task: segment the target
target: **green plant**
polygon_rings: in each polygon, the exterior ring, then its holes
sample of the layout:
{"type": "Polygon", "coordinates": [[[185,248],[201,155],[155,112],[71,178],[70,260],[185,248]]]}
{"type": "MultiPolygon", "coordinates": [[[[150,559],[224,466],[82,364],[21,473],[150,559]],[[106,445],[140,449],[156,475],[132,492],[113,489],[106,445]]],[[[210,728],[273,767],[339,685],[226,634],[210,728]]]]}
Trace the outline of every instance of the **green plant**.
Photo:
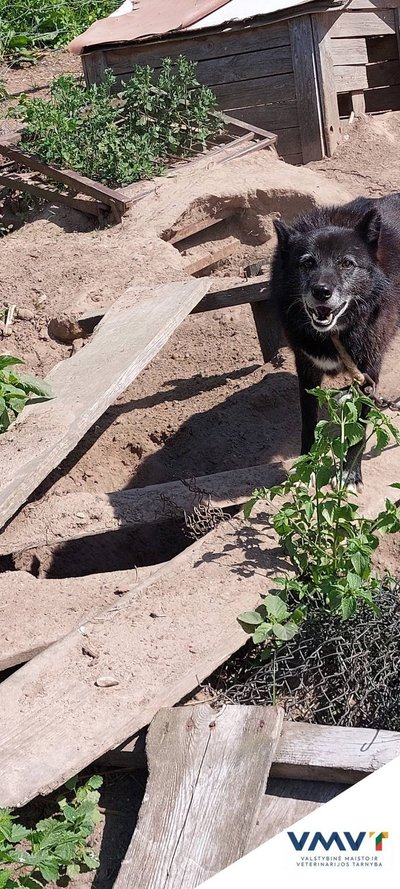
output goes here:
{"type": "Polygon", "coordinates": [[[61,877],[73,878],[83,869],[96,869],[100,862],[87,841],[100,818],[98,803],[100,794],[98,790],[102,783],[102,777],[95,775],[88,779],[84,785],[77,788],[77,780],[74,779],[66,784],[67,790],[76,792],[69,801],[66,794],[58,800],[59,812],[38,822],[33,829],[29,829],[20,824],[17,816],[9,809],[0,809],[0,889],[17,889],[21,887],[28,889],[41,889],[45,883],[57,880],[61,877]]]}
{"type": "Polygon", "coordinates": [[[50,386],[30,375],[17,373],[12,368],[16,365],[25,363],[19,359],[9,355],[0,355],[0,433],[5,432],[13,421],[29,401],[51,399],[53,395],[50,386]],[[31,398],[36,395],[36,399],[31,398]]]}
{"type": "Polygon", "coordinates": [[[33,60],[39,50],[61,47],[88,27],[97,19],[106,16],[116,8],[115,0],[55,0],[11,0],[0,0],[0,56],[20,60],[33,60]]]}
{"type": "Polygon", "coordinates": [[[294,637],[307,615],[308,609],[318,609],[347,619],[354,614],[361,599],[375,610],[374,594],[382,585],[372,567],[372,555],[379,542],[379,533],[393,533],[400,530],[400,511],[391,500],[386,499],[385,508],[374,520],[360,515],[352,492],[346,485],[346,458],[351,447],[360,443],[366,434],[366,440],[375,439],[375,449],[378,453],[393,440],[400,444],[400,434],[392,422],[372,401],[354,386],[347,392],[317,389],[311,391],[326,410],[329,418],[318,422],[313,446],[309,453],[296,459],[285,483],[268,489],[257,489],[245,509],[245,515],[249,516],[255,504],[261,500],[270,503],[280,498],[279,507],[271,519],[281,545],[291,564],[292,572],[275,580],[281,589],[267,595],[259,607],[238,617],[239,621],[256,643],[278,644],[294,637]]]}
{"type": "Polygon", "coordinates": [[[161,173],[171,158],[188,156],[195,146],[204,146],[208,138],[222,131],[222,117],[216,111],[216,100],[210,89],[200,85],[195,75],[195,64],[180,56],[174,64],[169,59],[165,59],[158,74],[148,66],[136,66],[129,81],[123,84],[117,93],[116,77],[108,70],[101,84],[85,87],[82,79],[69,75],[60,76],[52,83],[50,100],[22,98],[12,113],[23,121],[24,129],[21,147],[34,152],[44,161],[66,167],[111,186],[122,185],[161,173]]]}

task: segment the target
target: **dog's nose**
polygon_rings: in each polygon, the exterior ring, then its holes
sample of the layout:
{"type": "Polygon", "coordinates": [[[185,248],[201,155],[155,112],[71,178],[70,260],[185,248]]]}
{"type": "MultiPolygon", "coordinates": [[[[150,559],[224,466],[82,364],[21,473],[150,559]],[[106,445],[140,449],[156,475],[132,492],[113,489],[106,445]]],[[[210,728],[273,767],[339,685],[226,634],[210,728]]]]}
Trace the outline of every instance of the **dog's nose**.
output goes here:
{"type": "Polygon", "coordinates": [[[312,287],[312,294],[315,299],[320,300],[327,300],[331,296],[332,292],[330,288],[325,284],[317,284],[312,287]]]}

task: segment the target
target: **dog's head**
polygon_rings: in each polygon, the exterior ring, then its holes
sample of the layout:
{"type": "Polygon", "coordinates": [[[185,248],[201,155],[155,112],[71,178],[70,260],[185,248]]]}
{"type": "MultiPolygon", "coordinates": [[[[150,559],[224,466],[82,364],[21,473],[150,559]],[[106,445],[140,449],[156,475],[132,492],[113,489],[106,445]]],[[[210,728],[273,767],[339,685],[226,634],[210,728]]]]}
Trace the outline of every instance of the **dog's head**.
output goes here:
{"type": "Polygon", "coordinates": [[[278,246],[283,262],[290,265],[291,272],[299,283],[299,289],[304,308],[315,330],[325,333],[345,328],[350,308],[357,302],[363,302],[371,289],[371,279],[376,260],[381,224],[380,213],[375,209],[367,211],[354,228],[327,225],[311,228],[307,231],[288,226],[278,220],[274,222],[278,237],[278,246]]]}

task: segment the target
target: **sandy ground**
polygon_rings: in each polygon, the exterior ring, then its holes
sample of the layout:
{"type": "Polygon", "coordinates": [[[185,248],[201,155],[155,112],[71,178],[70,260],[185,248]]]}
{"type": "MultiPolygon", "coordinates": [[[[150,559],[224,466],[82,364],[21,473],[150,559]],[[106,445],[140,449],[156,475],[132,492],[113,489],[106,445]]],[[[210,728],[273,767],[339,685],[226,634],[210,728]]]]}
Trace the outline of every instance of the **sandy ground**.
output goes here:
{"type": "MultiPolygon", "coordinates": [[[[89,432],[74,453],[53,474],[36,496],[81,490],[106,491],[222,471],[294,456],[299,448],[297,386],[291,354],[284,348],[276,365],[263,365],[251,311],[249,307],[189,317],[151,365],[89,432]]],[[[74,317],[87,310],[109,304],[135,280],[141,283],[177,280],[184,275],[182,258],[176,250],[159,239],[163,229],[185,214],[191,196],[194,210],[204,174],[197,174],[188,197],[187,185],[177,196],[173,181],[160,188],[159,202],[145,203],[118,226],[100,232],[80,214],[62,212],[48,207],[38,212],[26,211],[19,230],[0,241],[1,301],[15,303],[26,317],[16,321],[11,338],[1,342],[1,349],[24,357],[30,369],[43,375],[58,361],[68,357],[71,347],[50,338],[47,326],[53,318],[74,317]]],[[[326,201],[366,194],[375,196],[400,189],[399,145],[400,113],[357,121],[348,131],[334,158],[308,166],[324,176],[321,180],[326,201]]],[[[175,527],[173,537],[165,527],[158,532],[114,535],[112,539],[78,542],[54,552],[42,551],[16,560],[15,567],[29,567],[42,576],[61,576],[121,568],[160,561],[172,555],[185,543],[175,527]]],[[[235,226],[225,224],[209,236],[210,242],[237,236],[242,244],[236,256],[214,272],[213,289],[240,283],[243,267],[254,258],[270,256],[273,209],[288,218],[301,207],[287,202],[285,189],[276,188],[272,202],[267,189],[258,193],[253,181],[252,201],[238,206],[244,211],[235,226]]],[[[104,804],[117,811],[107,816],[102,848],[102,867],[93,884],[99,889],[110,888],[128,839],[143,788],[133,776],[108,778],[104,804]]],[[[29,90],[44,96],[50,77],[67,69],[76,70],[76,61],[62,54],[53,54],[33,68],[5,72],[9,94],[29,90]]],[[[385,389],[398,395],[397,343],[386,366],[385,389]]],[[[232,197],[236,190],[246,194],[246,164],[235,169],[236,181],[226,172],[226,193],[232,197]]],[[[264,177],[265,157],[251,161],[252,176],[264,177]]],[[[91,875],[82,875],[75,883],[79,888],[92,883],[91,875]]],[[[97,831],[94,844],[100,848],[102,830],[97,831]]]]}

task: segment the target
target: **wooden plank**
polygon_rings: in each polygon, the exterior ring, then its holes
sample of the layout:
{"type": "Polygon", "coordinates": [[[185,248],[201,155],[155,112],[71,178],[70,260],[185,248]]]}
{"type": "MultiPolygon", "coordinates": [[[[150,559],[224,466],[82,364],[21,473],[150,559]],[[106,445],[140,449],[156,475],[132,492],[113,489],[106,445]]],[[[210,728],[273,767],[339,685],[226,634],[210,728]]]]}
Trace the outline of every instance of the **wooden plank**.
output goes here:
{"type": "Polygon", "coordinates": [[[332,32],[337,14],[321,14],[312,16],[314,39],[316,67],[321,101],[322,119],[325,141],[325,148],[329,157],[333,154],[341,136],[341,129],[337,99],[333,61],[330,49],[332,32]]]}
{"type": "MultiPolygon", "coordinates": [[[[271,25],[262,25],[258,27],[234,27],[224,31],[215,31],[206,35],[195,36],[191,35],[183,35],[177,39],[168,39],[105,49],[105,67],[112,68],[115,74],[125,74],[131,72],[135,64],[149,65],[155,68],[159,67],[163,58],[168,57],[175,61],[182,53],[186,58],[197,62],[223,58],[272,48],[289,46],[289,35],[287,22],[279,22],[271,25]]],[[[101,67],[96,70],[96,65],[102,64],[102,60],[95,60],[89,70],[91,56],[96,56],[96,52],[84,54],[85,66],[90,74],[91,82],[99,82],[103,75],[101,67]]]]}
{"type": "Polygon", "coordinates": [[[261,128],[251,125],[247,122],[240,119],[237,119],[230,115],[223,114],[222,116],[226,124],[231,128],[237,128],[240,130],[246,130],[252,133],[260,136],[264,139],[269,137],[271,138],[275,138],[275,134],[271,132],[261,128]]]}
{"type": "Polygon", "coordinates": [[[44,183],[40,185],[28,179],[24,179],[18,174],[10,172],[5,175],[0,175],[0,184],[4,185],[11,190],[31,194],[50,203],[57,205],[65,205],[84,213],[98,217],[100,211],[109,212],[110,207],[95,200],[88,200],[76,198],[69,194],[64,193],[44,183]]]}
{"type": "Polygon", "coordinates": [[[16,423],[2,438],[2,476],[0,480],[0,529],[17,510],[51,470],[63,460],[97,419],[115,400],[159,351],[182,321],[207,291],[210,282],[191,280],[146,290],[131,288],[116,301],[98,327],[92,340],[85,348],[53,368],[46,380],[52,387],[55,396],[54,400],[26,408],[16,423]]]}
{"type": "Polygon", "coordinates": [[[363,65],[367,64],[369,60],[366,41],[364,37],[358,38],[344,38],[332,39],[330,48],[332,59],[334,66],[341,65],[363,65]]]}
{"type": "Polygon", "coordinates": [[[150,773],[144,802],[140,811],[138,823],[115,884],[115,889],[193,889],[247,853],[255,810],[262,798],[282,723],[283,711],[272,707],[229,706],[218,712],[205,705],[161,710],[151,724],[148,735],[147,748],[150,773]]]}
{"type": "Polygon", "coordinates": [[[0,631],[0,672],[26,662],[78,626],[100,609],[110,607],[124,595],[160,569],[161,564],[143,568],[99,574],[81,577],[51,580],[40,580],[25,571],[13,571],[0,573],[0,604],[2,619],[0,631]],[[26,607],[29,601],[29,621],[21,621],[21,614],[26,607]]]}
{"type": "Polygon", "coordinates": [[[222,246],[212,250],[205,250],[203,244],[198,248],[191,248],[187,251],[183,251],[182,256],[187,257],[189,261],[185,265],[184,271],[188,275],[193,275],[201,271],[205,271],[210,269],[218,263],[231,256],[239,249],[240,241],[232,236],[227,244],[226,241],[222,246]]]}
{"type": "MultiPolygon", "coordinates": [[[[191,237],[196,234],[232,217],[240,211],[240,209],[231,207],[227,209],[221,208],[216,211],[214,215],[205,217],[195,222],[184,224],[178,223],[162,234],[163,239],[173,244],[178,243],[191,237]]],[[[251,138],[251,133],[248,137],[251,138]]]]}
{"type": "Polygon", "coordinates": [[[269,77],[261,77],[248,81],[239,82],[235,85],[225,84],[217,85],[213,90],[222,109],[227,112],[236,109],[252,106],[259,104],[263,105],[280,101],[288,102],[296,99],[293,73],[269,77]]]}
{"type": "Polygon", "coordinates": [[[0,684],[0,703],[2,718],[0,729],[0,807],[20,805],[39,794],[56,787],[149,723],[161,706],[173,706],[208,676],[247,640],[236,619],[237,614],[254,606],[260,595],[272,588],[280,554],[275,535],[265,531],[265,518],[257,513],[245,522],[240,516],[223,523],[172,560],[151,578],[139,585],[114,606],[85,622],[84,631],[75,630],[30,661],[0,684]],[[119,684],[111,687],[97,687],[96,679],[111,673],[119,684]],[[87,645],[96,655],[96,663],[82,651],[87,645]]]}
{"type": "Polygon", "coordinates": [[[352,109],[356,117],[364,116],[365,112],[365,96],[363,90],[358,91],[352,91],[351,94],[352,109]]]}
{"type": "Polygon", "coordinates": [[[137,527],[158,522],[170,516],[172,508],[176,509],[176,515],[192,512],[195,506],[205,503],[212,508],[222,508],[247,502],[255,488],[276,484],[284,474],[280,462],[224,472],[178,481],[104,494],[84,492],[68,494],[61,496],[53,495],[45,500],[27,505],[18,515],[0,534],[0,556],[43,546],[57,546],[68,541],[128,527],[137,527]]]}
{"type": "MultiPolygon", "coordinates": [[[[324,157],[324,144],[319,93],[317,78],[312,26],[310,16],[303,16],[289,21],[289,30],[293,60],[294,76],[300,132],[301,150],[304,164],[324,157]]],[[[296,153],[296,149],[288,149],[286,153],[296,153]]],[[[279,146],[282,147],[282,140],[280,136],[279,146]]]]}
{"type": "Polygon", "coordinates": [[[277,779],[269,778],[266,794],[261,799],[248,847],[249,852],[256,848],[279,833],[288,829],[299,820],[305,817],[319,807],[332,799],[344,790],[343,785],[331,783],[277,779]]]}
{"type": "Polygon", "coordinates": [[[292,55],[290,45],[281,47],[264,49],[260,51],[248,53],[244,52],[231,56],[199,62],[195,71],[199,81],[213,87],[218,84],[232,83],[257,78],[262,71],[263,76],[279,75],[293,72],[292,55]]]}
{"type": "Polygon", "coordinates": [[[344,784],[353,784],[400,755],[400,734],[382,730],[317,725],[305,723],[285,722],[271,773],[272,777],[291,778],[306,780],[331,781],[344,784]]]}
{"type": "Polygon", "coordinates": [[[303,154],[299,153],[297,154],[285,155],[284,158],[285,162],[289,164],[296,165],[301,165],[303,161],[302,160],[302,155],[303,154]]]}
{"type": "Polygon", "coordinates": [[[231,113],[236,117],[242,114],[249,126],[253,126],[264,127],[279,136],[279,130],[291,127],[298,127],[299,125],[296,101],[291,102],[251,106],[239,109],[232,109],[231,113]]]}
{"type": "Polygon", "coordinates": [[[284,336],[277,308],[273,301],[265,301],[252,303],[252,312],[258,338],[264,362],[267,363],[273,361],[284,341],[284,336]]]}
{"type": "Polygon", "coordinates": [[[366,106],[366,113],[375,113],[400,110],[400,90],[398,85],[366,90],[364,94],[366,106]]]}
{"type": "Polygon", "coordinates": [[[345,12],[337,17],[331,28],[330,38],[341,37],[357,37],[378,36],[395,33],[395,24],[394,13],[392,9],[387,9],[380,12],[345,12]]]}
{"type": "Polygon", "coordinates": [[[53,165],[42,162],[35,155],[17,148],[4,139],[0,143],[0,154],[9,157],[17,163],[37,172],[41,173],[53,180],[60,182],[72,188],[75,192],[89,195],[102,201],[111,207],[116,206],[122,213],[127,210],[131,202],[127,195],[117,189],[111,189],[71,170],[61,170],[53,165]]]}
{"type": "Polygon", "coordinates": [[[373,11],[377,9],[394,9],[400,7],[400,0],[349,0],[344,11],[346,12],[353,10],[360,10],[373,11]]]}
{"type": "Polygon", "coordinates": [[[370,64],[366,66],[339,66],[335,67],[335,79],[338,92],[351,92],[361,90],[365,90],[382,86],[388,86],[400,84],[400,61],[396,61],[382,62],[370,64]]]}
{"type": "Polygon", "coordinates": [[[394,35],[387,35],[382,37],[372,37],[368,38],[367,42],[368,62],[398,60],[399,54],[397,39],[394,35]]]}

